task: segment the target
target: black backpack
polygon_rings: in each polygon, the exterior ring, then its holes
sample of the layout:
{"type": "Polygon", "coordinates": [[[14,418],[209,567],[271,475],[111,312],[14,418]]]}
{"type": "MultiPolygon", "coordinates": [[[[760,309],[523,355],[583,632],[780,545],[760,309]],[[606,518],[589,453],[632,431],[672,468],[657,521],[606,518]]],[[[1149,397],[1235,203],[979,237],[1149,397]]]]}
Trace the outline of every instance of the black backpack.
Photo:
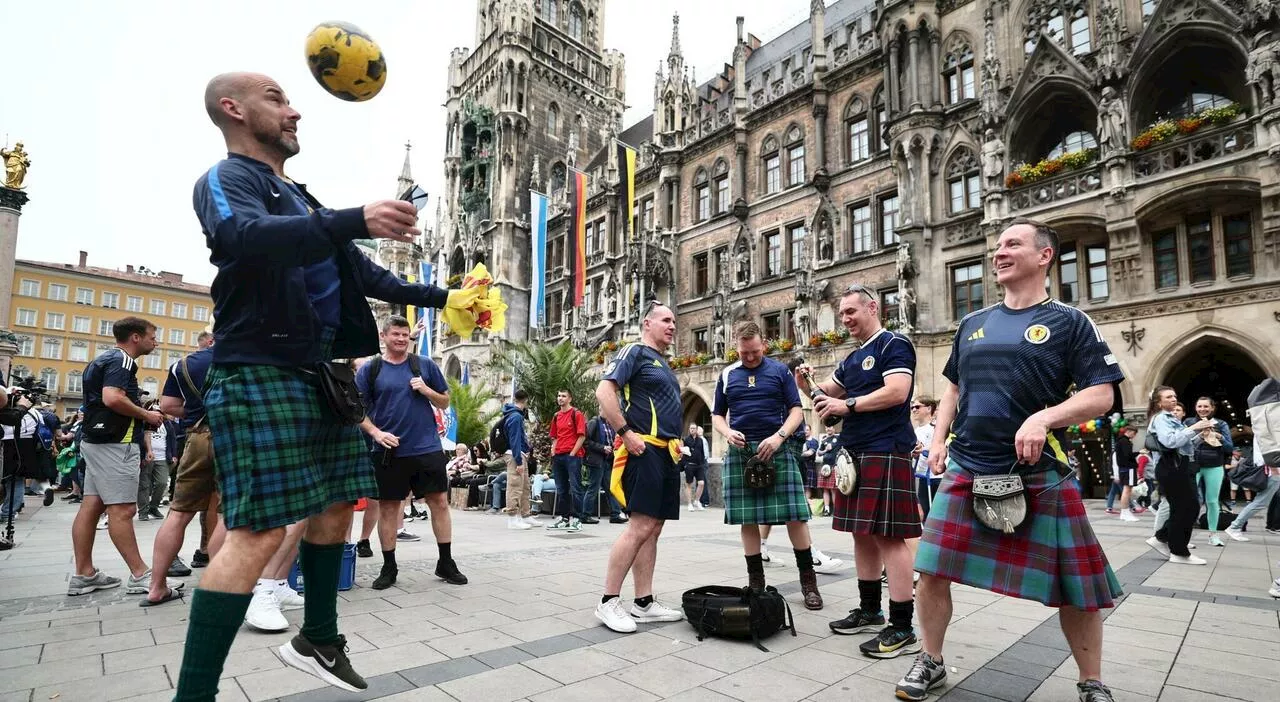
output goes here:
{"type": "Polygon", "coordinates": [[[751,640],[762,651],[769,652],[759,641],[783,629],[789,629],[793,637],[797,635],[790,609],[782,595],[772,586],[768,586],[761,593],[747,588],[737,588],[711,585],[695,588],[684,593],[682,599],[685,616],[695,630],[699,641],[710,635],[751,640]]]}
{"type": "MultiPolygon", "coordinates": [[[[370,367],[369,376],[369,396],[366,400],[366,408],[368,412],[372,412],[376,403],[376,381],[384,363],[383,357],[379,354],[372,359],[369,363],[370,367]]],[[[411,372],[414,377],[422,377],[420,360],[418,355],[414,353],[408,353],[408,361],[411,372]]]]}
{"type": "Polygon", "coordinates": [[[1263,466],[1256,465],[1250,455],[1241,457],[1236,467],[1228,473],[1230,482],[1244,488],[1258,492],[1266,489],[1269,479],[1264,470],[1263,466]]]}
{"type": "Polygon", "coordinates": [[[505,412],[494,424],[491,428],[489,434],[489,447],[492,455],[499,457],[510,449],[508,438],[506,434],[506,426],[507,415],[505,412]]]}

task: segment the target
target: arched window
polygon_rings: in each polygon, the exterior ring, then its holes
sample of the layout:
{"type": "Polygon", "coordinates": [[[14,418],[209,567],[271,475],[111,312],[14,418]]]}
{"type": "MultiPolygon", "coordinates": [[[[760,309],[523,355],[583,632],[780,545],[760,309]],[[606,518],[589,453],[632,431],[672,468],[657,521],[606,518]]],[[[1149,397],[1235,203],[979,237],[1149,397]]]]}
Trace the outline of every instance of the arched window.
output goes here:
{"type": "Polygon", "coordinates": [[[728,212],[730,208],[730,187],[728,162],[721,158],[715,165],[712,188],[714,197],[713,207],[715,214],[723,214],[728,212]]]}
{"type": "Polygon", "coordinates": [[[803,184],[806,180],[805,157],[805,146],[803,138],[803,133],[798,126],[792,126],[787,133],[787,159],[788,177],[787,186],[792,187],[803,184]]]}
{"type": "Polygon", "coordinates": [[[981,181],[979,163],[972,151],[967,148],[960,148],[954,153],[947,166],[946,173],[950,206],[950,213],[954,215],[977,209],[981,206],[981,181]]]}
{"type": "Polygon", "coordinates": [[[570,36],[580,42],[583,40],[583,14],[581,6],[575,2],[570,9],[568,27],[570,36]]]}
{"type": "Polygon", "coordinates": [[[846,156],[849,163],[855,163],[869,158],[872,154],[871,126],[866,104],[861,97],[854,96],[849,102],[845,109],[844,119],[846,138],[846,156]]]}
{"type": "Polygon", "coordinates": [[[78,370],[73,370],[67,374],[66,392],[70,393],[79,394],[83,393],[83,383],[82,372],[78,370]]]}
{"type": "Polygon", "coordinates": [[[694,204],[694,222],[701,222],[710,219],[711,213],[711,193],[708,175],[706,169],[699,169],[695,175],[693,188],[694,204]]]}
{"type": "Polygon", "coordinates": [[[1052,159],[1070,153],[1097,148],[1096,136],[1090,132],[1081,130],[1068,133],[1046,154],[1045,158],[1052,159]]]}
{"type": "Polygon", "coordinates": [[[19,349],[16,355],[23,356],[35,356],[35,338],[30,335],[18,335],[18,343],[19,349]]]}
{"type": "Polygon", "coordinates": [[[68,361],[83,362],[88,362],[89,346],[87,341],[71,341],[70,351],[68,357],[68,361]]]}
{"type": "Polygon", "coordinates": [[[777,140],[770,135],[762,143],[762,178],[763,190],[766,195],[781,191],[781,159],[778,147],[777,140]]]}
{"type": "Polygon", "coordinates": [[[1175,118],[1188,117],[1206,109],[1224,107],[1234,104],[1234,100],[1218,94],[1206,92],[1191,92],[1184,95],[1176,102],[1168,105],[1168,116],[1175,118]]]}
{"type": "Polygon", "coordinates": [[[558,24],[558,4],[559,0],[541,0],[541,12],[543,20],[553,25],[558,24]]]}
{"type": "Polygon", "coordinates": [[[19,379],[31,377],[31,372],[29,368],[24,365],[14,365],[11,369],[11,381],[15,381],[19,379]]]}
{"type": "Polygon", "coordinates": [[[1025,40],[1024,49],[1027,54],[1032,52],[1042,32],[1061,45],[1074,55],[1083,55],[1091,52],[1090,19],[1086,0],[1038,0],[1029,7],[1027,21],[1025,27],[1025,40]]]}
{"type": "Polygon", "coordinates": [[[967,39],[962,35],[957,34],[948,42],[948,51],[944,57],[942,71],[949,105],[976,98],[976,75],[973,51],[967,39]]]}
{"type": "Polygon", "coordinates": [[[874,95],[872,103],[875,120],[871,124],[871,135],[872,153],[877,154],[888,149],[889,145],[885,133],[887,122],[887,111],[883,88],[882,85],[874,95]]]}
{"type": "Polygon", "coordinates": [[[546,113],[546,130],[548,135],[555,137],[559,137],[559,130],[560,112],[557,104],[553,102],[548,107],[546,113]]]}
{"type": "Polygon", "coordinates": [[[52,393],[56,393],[58,389],[58,374],[56,370],[52,368],[46,367],[41,370],[40,381],[46,388],[47,392],[52,393]]]}

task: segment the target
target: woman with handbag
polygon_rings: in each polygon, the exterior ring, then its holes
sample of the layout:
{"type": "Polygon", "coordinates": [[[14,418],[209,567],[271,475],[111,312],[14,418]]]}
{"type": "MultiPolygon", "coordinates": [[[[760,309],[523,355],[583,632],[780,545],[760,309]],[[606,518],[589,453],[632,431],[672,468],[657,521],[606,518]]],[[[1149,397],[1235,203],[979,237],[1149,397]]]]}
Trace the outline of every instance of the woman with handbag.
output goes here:
{"type": "Polygon", "coordinates": [[[1198,513],[1195,477],[1190,466],[1190,460],[1195,448],[1202,440],[1200,433],[1217,425],[1211,420],[1201,420],[1185,427],[1173,413],[1178,403],[1176,392],[1169,386],[1159,386],[1152,393],[1147,415],[1151,417],[1145,446],[1151,453],[1162,495],[1168,507],[1168,520],[1162,523],[1157,515],[1157,532],[1146,541],[1149,546],[1169,559],[1172,563],[1202,565],[1206,563],[1204,559],[1191,555],[1188,546],[1198,513]]]}
{"type": "Polygon", "coordinates": [[[1208,421],[1212,423],[1211,427],[1200,431],[1200,442],[1195,448],[1192,457],[1192,465],[1197,481],[1203,486],[1206,515],[1206,525],[1210,535],[1208,541],[1210,546],[1223,547],[1226,543],[1217,535],[1220,509],[1221,492],[1225,474],[1224,469],[1234,450],[1230,429],[1225,421],[1215,418],[1216,403],[1210,397],[1199,397],[1195,405],[1196,417],[1186,419],[1183,423],[1188,426],[1208,421]]]}

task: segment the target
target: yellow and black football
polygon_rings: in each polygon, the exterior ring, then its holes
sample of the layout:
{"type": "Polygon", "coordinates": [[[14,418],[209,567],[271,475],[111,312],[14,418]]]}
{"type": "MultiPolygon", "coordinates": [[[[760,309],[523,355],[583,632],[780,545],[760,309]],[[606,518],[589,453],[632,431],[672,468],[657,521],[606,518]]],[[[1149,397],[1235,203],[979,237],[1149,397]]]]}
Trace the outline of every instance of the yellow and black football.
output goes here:
{"type": "Polygon", "coordinates": [[[349,23],[334,21],[321,23],[310,32],[306,40],[306,56],[311,73],[324,90],[343,100],[357,102],[369,100],[379,93],[386,81],[386,64],[381,48],[369,35],[349,23]]]}

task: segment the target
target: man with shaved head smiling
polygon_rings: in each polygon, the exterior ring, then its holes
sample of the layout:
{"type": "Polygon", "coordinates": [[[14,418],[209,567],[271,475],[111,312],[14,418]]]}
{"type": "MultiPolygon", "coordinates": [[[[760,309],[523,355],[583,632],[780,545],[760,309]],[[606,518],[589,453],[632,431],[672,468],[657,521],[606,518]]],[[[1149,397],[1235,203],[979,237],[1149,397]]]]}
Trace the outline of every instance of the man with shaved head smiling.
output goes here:
{"type": "Polygon", "coordinates": [[[266,75],[233,72],[212,78],[205,92],[205,109],[224,136],[228,154],[196,182],[193,203],[217,272],[212,288],[217,339],[204,390],[227,537],[194,594],[176,700],[214,700],[223,664],[248,607],[258,576],[283,539],[287,525],[308,519],[298,554],[307,589],[301,633],[279,650],[283,661],[350,692],[367,689],[367,682],[349,665],[345,638],[338,633],[336,606],[339,573],[354,500],[377,493],[373,470],[357,425],[339,418],[322,393],[320,376],[329,361],[373,355],[379,351],[377,331],[367,297],[398,304],[440,308],[448,302],[448,291],[433,286],[406,283],[368,260],[352,243],[357,239],[378,238],[410,243],[418,234],[415,208],[407,202],[383,201],[348,209],[326,209],[303,186],[284,175],[284,162],[300,151],[297,130],[301,115],[292,107],[282,87],[266,75]]]}

